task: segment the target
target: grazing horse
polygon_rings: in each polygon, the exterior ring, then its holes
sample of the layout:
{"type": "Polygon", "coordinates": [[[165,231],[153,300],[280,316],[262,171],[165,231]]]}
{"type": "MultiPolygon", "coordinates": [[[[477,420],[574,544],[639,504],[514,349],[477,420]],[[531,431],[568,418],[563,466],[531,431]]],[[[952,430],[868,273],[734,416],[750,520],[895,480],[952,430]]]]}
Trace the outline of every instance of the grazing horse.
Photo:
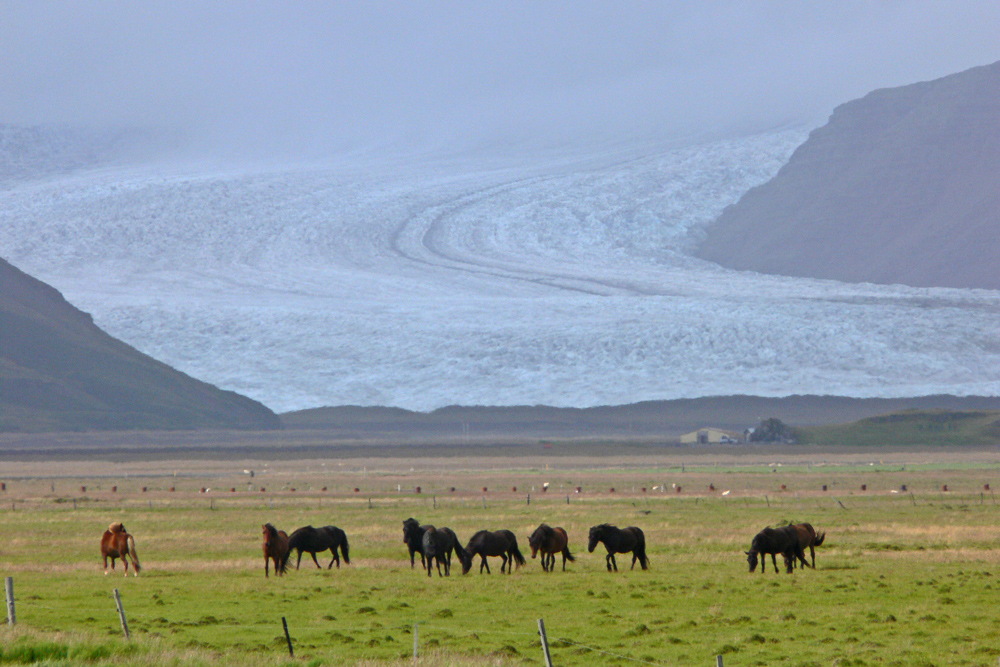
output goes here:
{"type": "Polygon", "coordinates": [[[262,526],[263,532],[263,551],[265,566],[265,576],[268,577],[268,573],[269,561],[273,560],[275,573],[280,576],[285,573],[289,554],[288,537],[284,531],[279,531],[272,525],[268,523],[262,526]]]}
{"type": "Polygon", "coordinates": [[[404,537],[403,541],[408,547],[412,570],[415,563],[414,553],[420,553],[421,557],[422,568],[426,566],[422,540],[424,533],[431,526],[425,525],[420,525],[416,519],[409,518],[403,522],[403,533],[404,537]]]}
{"type": "Polygon", "coordinates": [[[608,571],[617,571],[617,565],[613,554],[633,552],[633,558],[630,570],[634,568],[636,561],[640,563],[642,570],[648,570],[648,558],[645,551],[645,541],[643,531],[637,527],[627,527],[623,529],[607,524],[600,525],[591,527],[589,534],[588,552],[593,553],[598,543],[603,543],[607,550],[606,563],[608,571]]]}
{"type": "Polygon", "coordinates": [[[472,537],[465,549],[466,553],[464,557],[461,555],[464,575],[471,569],[473,560],[476,555],[481,556],[480,574],[485,566],[487,574],[491,574],[487,561],[487,556],[502,557],[501,574],[505,571],[509,574],[513,571],[515,563],[519,566],[525,564],[525,559],[518,549],[516,538],[510,530],[501,530],[493,532],[481,530],[472,537]]]}
{"type": "Polygon", "coordinates": [[[343,555],[344,562],[350,565],[348,540],[343,530],[335,526],[327,526],[317,529],[310,525],[295,530],[288,539],[288,548],[285,559],[289,558],[292,550],[296,550],[298,554],[296,569],[299,569],[303,551],[310,553],[318,569],[322,569],[316,558],[317,553],[330,550],[333,558],[328,566],[330,570],[335,562],[339,570],[340,565],[339,548],[343,555]]]}
{"type": "Polygon", "coordinates": [[[779,553],[783,556],[788,574],[793,572],[793,562],[797,557],[804,565],[808,565],[805,559],[799,533],[794,526],[788,525],[777,528],[766,527],[753,538],[750,551],[746,552],[750,572],[755,572],[759,554],[762,574],[766,568],[766,555],[770,553],[775,572],[778,572],[775,555],[779,553]]]}
{"type": "Polygon", "coordinates": [[[108,559],[111,558],[111,570],[115,569],[115,560],[120,558],[124,565],[126,578],[128,573],[129,562],[130,558],[134,568],[134,576],[138,576],[141,569],[136,550],[133,536],[129,534],[121,522],[115,522],[104,532],[101,542],[101,550],[104,561],[105,576],[108,574],[108,559]]]}
{"type": "MultiPolygon", "coordinates": [[[[811,524],[807,523],[792,524],[798,533],[800,545],[804,550],[807,546],[810,550],[811,562],[811,567],[815,570],[815,551],[814,547],[822,545],[825,539],[825,532],[818,535],[811,524]]],[[[793,565],[797,563],[797,559],[793,559],[793,565]]]]}
{"type": "Polygon", "coordinates": [[[576,561],[568,549],[568,536],[565,530],[560,527],[553,528],[543,523],[537,528],[528,539],[531,550],[531,559],[536,558],[537,553],[541,550],[543,571],[554,571],[555,553],[562,553],[562,568],[564,572],[567,560],[576,561]]]}
{"type": "Polygon", "coordinates": [[[446,527],[439,529],[429,525],[422,535],[423,554],[426,559],[425,563],[428,575],[432,577],[432,569],[436,561],[438,573],[441,577],[441,564],[445,564],[444,576],[450,576],[451,555],[453,550],[457,555],[460,561],[464,563],[468,556],[452,529],[446,527]]]}

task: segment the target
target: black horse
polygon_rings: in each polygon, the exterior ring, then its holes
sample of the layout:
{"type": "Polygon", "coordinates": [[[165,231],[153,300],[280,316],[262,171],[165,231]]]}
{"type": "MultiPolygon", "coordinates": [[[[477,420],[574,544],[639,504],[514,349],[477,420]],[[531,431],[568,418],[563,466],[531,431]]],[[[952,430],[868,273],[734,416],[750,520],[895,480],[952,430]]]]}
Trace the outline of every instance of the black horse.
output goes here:
{"type": "Polygon", "coordinates": [[[789,525],[776,528],[766,527],[753,538],[750,551],[746,552],[750,572],[754,572],[760,555],[761,572],[766,571],[766,555],[770,553],[775,572],[777,573],[776,554],[782,554],[788,574],[792,573],[795,559],[800,560],[803,565],[809,565],[804,556],[803,548],[798,531],[794,525],[789,525]]]}
{"type": "Polygon", "coordinates": [[[418,521],[411,517],[403,522],[403,542],[407,545],[411,562],[411,570],[415,565],[415,554],[420,553],[422,568],[426,567],[425,556],[423,546],[423,536],[425,531],[432,526],[424,525],[420,525],[418,521]]]}
{"type": "Polygon", "coordinates": [[[515,535],[510,530],[501,530],[493,532],[481,530],[472,537],[465,549],[465,556],[461,555],[464,575],[471,569],[473,559],[478,554],[481,558],[480,574],[485,566],[487,573],[491,573],[487,560],[487,556],[502,557],[501,574],[506,570],[508,574],[513,571],[515,563],[519,566],[525,564],[525,560],[518,547],[515,535]]]}
{"type": "Polygon", "coordinates": [[[333,558],[328,566],[329,570],[335,562],[340,568],[340,558],[338,554],[338,547],[342,553],[344,562],[350,565],[348,540],[344,531],[337,527],[331,525],[316,529],[310,525],[295,530],[288,539],[288,551],[285,557],[286,562],[292,550],[296,550],[298,554],[296,569],[299,569],[303,552],[309,552],[318,568],[321,568],[316,557],[316,553],[331,550],[333,558]]]}
{"type": "Polygon", "coordinates": [[[590,528],[588,548],[588,552],[593,553],[598,543],[603,543],[608,552],[606,559],[607,571],[617,571],[617,567],[614,554],[632,552],[633,556],[631,568],[632,570],[637,560],[640,564],[643,571],[648,568],[648,558],[645,551],[645,541],[643,531],[635,526],[620,529],[607,523],[590,528]]]}
{"type": "Polygon", "coordinates": [[[446,527],[438,529],[429,525],[423,534],[422,541],[423,555],[426,560],[425,564],[429,577],[432,576],[432,569],[436,561],[438,573],[441,577],[441,565],[444,564],[444,576],[450,576],[451,555],[453,550],[458,556],[461,563],[468,559],[465,550],[460,544],[456,535],[451,529],[446,527]]]}
{"type": "Polygon", "coordinates": [[[554,568],[557,552],[562,554],[562,568],[565,572],[567,561],[576,561],[568,548],[568,535],[562,527],[553,528],[543,523],[533,532],[528,541],[531,551],[531,559],[535,558],[538,552],[542,553],[542,561],[543,571],[552,572],[554,568]]]}

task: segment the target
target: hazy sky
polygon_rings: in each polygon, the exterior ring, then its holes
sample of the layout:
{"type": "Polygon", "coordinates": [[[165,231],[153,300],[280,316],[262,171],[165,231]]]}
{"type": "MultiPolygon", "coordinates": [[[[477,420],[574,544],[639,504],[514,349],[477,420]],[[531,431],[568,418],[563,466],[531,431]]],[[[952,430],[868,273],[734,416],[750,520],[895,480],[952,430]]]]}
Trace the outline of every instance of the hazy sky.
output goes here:
{"type": "Polygon", "coordinates": [[[333,1],[230,2],[225,0],[78,2],[0,0],[0,123],[142,124],[180,126],[233,142],[315,142],[335,145],[391,141],[537,140],[578,141],[601,137],[713,132],[824,119],[836,105],[877,88],[930,79],[1000,59],[1000,2],[830,1],[665,2],[423,1],[419,2],[333,1]]]}

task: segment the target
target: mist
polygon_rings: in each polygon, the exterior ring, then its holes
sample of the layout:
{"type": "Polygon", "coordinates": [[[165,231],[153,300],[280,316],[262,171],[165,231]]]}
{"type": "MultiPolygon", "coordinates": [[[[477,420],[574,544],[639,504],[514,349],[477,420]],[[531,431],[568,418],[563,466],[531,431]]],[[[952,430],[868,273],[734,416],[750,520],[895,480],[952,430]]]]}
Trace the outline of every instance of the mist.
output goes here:
{"type": "Polygon", "coordinates": [[[391,145],[415,146],[528,145],[719,135],[798,123],[821,123],[836,105],[878,88],[930,79],[1000,59],[995,27],[1000,23],[1000,4],[993,2],[634,2],[375,2],[353,3],[307,2],[36,2],[5,1],[0,12],[0,122],[21,125],[60,124],[101,127],[159,127],[179,130],[203,147],[266,150],[331,150],[391,145]]]}

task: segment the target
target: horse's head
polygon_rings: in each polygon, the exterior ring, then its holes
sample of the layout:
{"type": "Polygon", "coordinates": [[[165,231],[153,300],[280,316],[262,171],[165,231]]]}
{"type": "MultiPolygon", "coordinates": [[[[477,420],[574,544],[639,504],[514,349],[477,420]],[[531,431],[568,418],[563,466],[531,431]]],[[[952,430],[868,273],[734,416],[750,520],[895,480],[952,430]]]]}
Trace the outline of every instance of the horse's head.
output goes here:
{"type": "Polygon", "coordinates": [[[588,552],[592,554],[600,540],[601,541],[603,533],[603,525],[591,527],[589,534],[588,547],[588,552]]]}
{"type": "Polygon", "coordinates": [[[403,533],[404,537],[403,542],[408,545],[414,534],[415,530],[419,529],[419,522],[415,519],[411,517],[404,521],[403,522],[403,533]]]}
{"type": "Polygon", "coordinates": [[[273,525],[269,524],[262,524],[262,530],[263,540],[265,545],[269,544],[276,539],[276,534],[277,532],[273,525]]]}
{"type": "Polygon", "coordinates": [[[456,550],[456,552],[462,565],[462,574],[465,575],[471,570],[473,557],[471,553],[470,553],[464,549],[460,551],[456,550]]]}
{"type": "Polygon", "coordinates": [[[528,538],[528,543],[531,550],[531,557],[532,559],[536,558],[538,550],[543,546],[543,542],[545,535],[544,529],[546,526],[542,523],[528,538]]]}
{"type": "Polygon", "coordinates": [[[758,553],[755,551],[748,551],[744,553],[746,553],[747,557],[747,561],[749,565],[749,572],[754,572],[757,566],[758,562],[758,553]]]}

